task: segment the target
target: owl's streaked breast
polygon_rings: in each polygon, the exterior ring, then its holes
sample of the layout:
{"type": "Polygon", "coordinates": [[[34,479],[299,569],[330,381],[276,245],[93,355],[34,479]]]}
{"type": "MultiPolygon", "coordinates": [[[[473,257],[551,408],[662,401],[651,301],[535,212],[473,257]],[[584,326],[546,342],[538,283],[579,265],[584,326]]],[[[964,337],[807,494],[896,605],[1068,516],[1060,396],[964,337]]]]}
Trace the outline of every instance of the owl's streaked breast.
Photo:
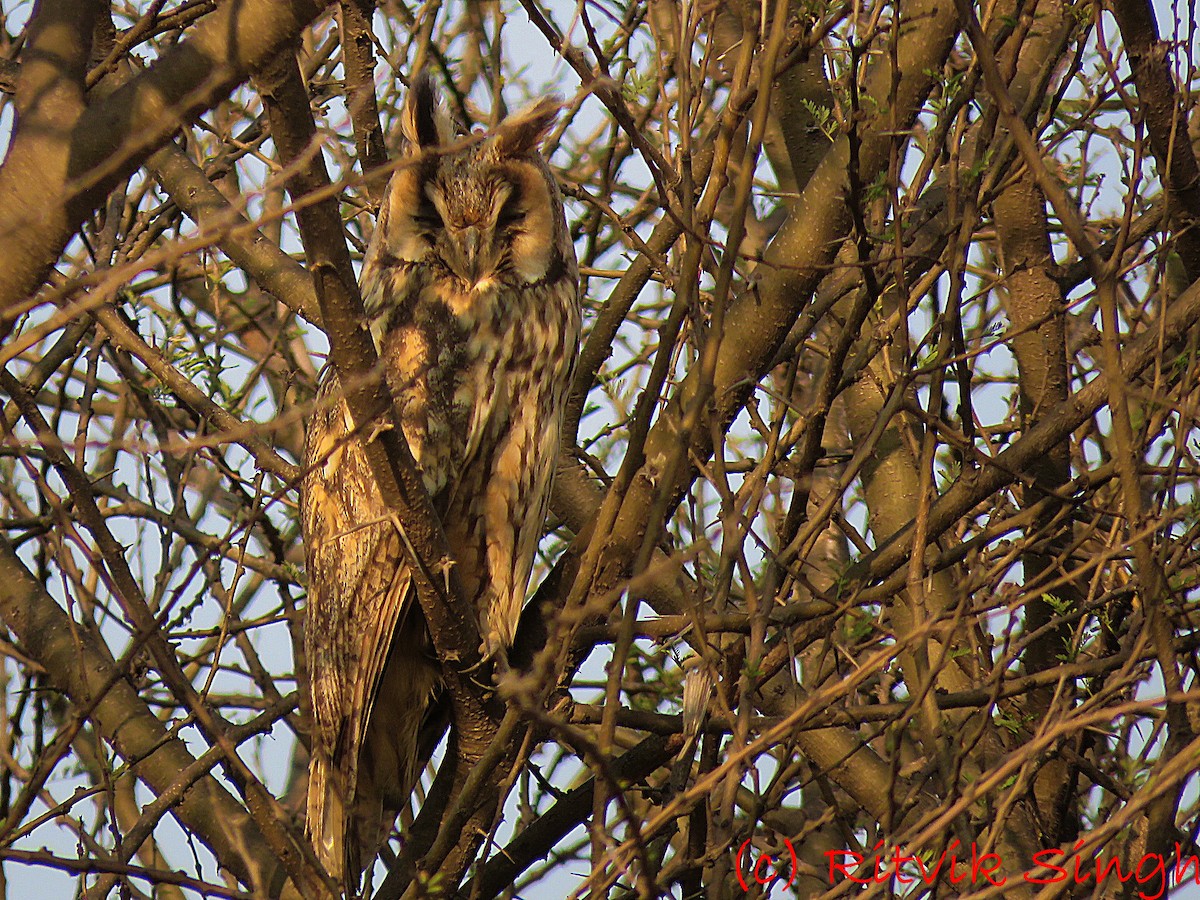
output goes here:
{"type": "Polygon", "coordinates": [[[376,337],[394,397],[399,397],[405,434],[415,458],[426,474],[427,487],[434,496],[447,485],[447,467],[461,466],[472,456],[480,441],[506,424],[515,389],[524,389],[524,380],[538,364],[564,352],[578,330],[578,314],[571,304],[545,304],[544,289],[515,294],[498,284],[468,292],[445,280],[422,283],[415,301],[392,312],[388,328],[376,337]]]}

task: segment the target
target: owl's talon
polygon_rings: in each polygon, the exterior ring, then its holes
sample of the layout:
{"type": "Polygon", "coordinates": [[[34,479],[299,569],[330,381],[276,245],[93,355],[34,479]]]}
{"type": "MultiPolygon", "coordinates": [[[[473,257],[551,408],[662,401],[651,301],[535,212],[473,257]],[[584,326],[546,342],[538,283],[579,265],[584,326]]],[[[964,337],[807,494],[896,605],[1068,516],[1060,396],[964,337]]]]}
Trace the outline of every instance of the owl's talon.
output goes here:
{"type": "Polygon", "coordinates": [[[506,655],[507,649],[507,644],[495,629],[491,629],[483,638],[480,649],[481,654],[487,659],[497,658],[506,655]]]}
{"type": "Polygon", "coordinates": [[[490,692],[494,690],[495,686],[491,679],[483,679],[471,677],[471,682],[483,691],[490,692]]]}
{"type": "Polygon", "coordinates": [[[394,428],[391,422],[386,420],[381,420],[374,423],[370,432],[366,440],[367,445],[374,442],[379,435],[394,428]]]}
{"type": "Polygon", "coordinates": [[[497,657],[493,675],[493,683],[498,684],[511,670],[508,659],[507,652],[503,652],[497,657]]]}
{"type": "Polygon", "coordinates": [[[457,562],[451,557],[447,556],[438,561],[436,568],[442,576],[445,594],[450,595],[451,571],[457,562]]]}
{"type": "MultiPolygon", "coordinates": [[[[477,664],[466,670],[468,674],[484,669],[490,662],[493,666],[496,678],[509,671],[507,656],[508,646],[495,631],[490,631],[482,640],[479,650],[481,659],[477,664]]],[[[485,685],[480,686],[491,687],[491,684],[485,685]]]]}

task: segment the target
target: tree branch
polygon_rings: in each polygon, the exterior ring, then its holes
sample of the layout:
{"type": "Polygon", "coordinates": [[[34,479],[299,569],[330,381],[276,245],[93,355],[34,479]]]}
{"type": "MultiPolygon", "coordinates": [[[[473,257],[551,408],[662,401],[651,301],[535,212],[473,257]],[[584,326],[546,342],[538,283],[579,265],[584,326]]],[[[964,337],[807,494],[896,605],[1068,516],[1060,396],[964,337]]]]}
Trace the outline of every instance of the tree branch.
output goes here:
{"type": "Polygon", "coordinates": [[[41,0],[34,10],[28,33],[28,43],[16,85],[16,120],[8,154],[0,171],[0,252],[7,263],[0,272],[0,340],[7,336],[13,321],[4,317],[7,307],[34,289],[67,241],[65,237],[52,254],[38,253],[37,232],[64,214],[60,204],[53,202],[61,191],[53,191],[47,204],[47,182],[61,184],[70,177],[74,127],[85,111],[84,82],[94,26],[101,7],[98,0],[77,3],[72,0],[41,0]],[[9,281],[20,276],[22,266],[35,256],[44,257],[44,265],[30,270],[15,291],[9,281]]]}
{"type": "MultiPolygon", "coordinates": [[[[241,0],[224,4],[195,27],[191,36],[164,53],[148,70],[127,82],[102,102],[82,110],[82,79],[88,48],[80,39],[59,82],[73,82],[75,88],[62,87],[61,105],[41,107],[51,128],[37,128],[37,118],[20,117],[0,178],[0,258],[7,260],[0,272],[0,335],[6,334],[18,314],[33,304],[28,301],[77,229],[116,184],[131,174],[178,130],[225,97],[254,68],[268,61],[325,8],[318,0],[241,0]]],[[[59,28],[45,28],[55,37],[66,23],[89,37],[79,19],[79,4],[66,0],[45,0],[37,16],[56,14],[59,28]]],[[[45,75],[25,65],[17,92],[43,94],[45,75]]],[[[94,17],[95,2],[83,7],[94,17]]]]}
{"type": "MultiPolygon", "coordinates": [[[[934,502],[929,511],[929,535],[939,535],[982,500],[1018,480],[1016,473],[1027,472],[1035,461],[1043,457],[1106,404],[1108,387],[1106,379],[1096,378],[1052,410],[1018,440],[996,456],[994,464],[987,464],[972,478],[960,478],[934,502]]],[[[1157,360],[1161,359],[1163,381],[1171,381],[1187,372],[1168,378],[1175,369],[1163,354],[1177,351],[1179,344],[1200,325],[1200,282],[1196,282],[1175,300],[1160,323],[1146,329],[1123,347],[1121,377],[1131,381],[1157,360]]],[[[905,563],[911,550],[911,523],[850,568],[849,575],[857,581],[870,582],[886,577],[905,563]]]]}
{"type": "Polygon", "coordinates": [[[1181,106],[1170,67],[1167,44],[1159,40],[1154,10],[1149,0],[1113,0],[1112,7],[1124,42],[1138,97],[1138,106],[1148,131],[1157,169],[1171,201],[1169,207],[1176,233],[1177,245],[1189,282],[1200,279],[1200,171],[1189,135],[1187,112],[1181,106]]]}
{"type": "Polygon", "coordinates": [[[309,321],[320,324],[320,314],[312,281],[304,267],[250,224],[249,220],[232,205],[182,149],[169,142],[149,159],[147,166],[171,198],[198,226],[205,228],[214,223],[223,225],[217,244],[224,253],[265,291],[309,321]]]}
{"type": "MultiPolygon", "coordinates": [[[[134,773],[158,794],[169,793],[178,778],[197,762],[179,738],[172,735],[116,669],[107,649],[90,632],[74,623],[27,569],[6,540],[0,536],[0,614],[27,654],[45,668],[49,683],[80,707],[95,705],[90,717],[99,731],[123,759],[134,761],[134,773]]],[[[280,897],[286,875],[245,808],[211,775],[205,775],[180,797],[174,813],[181,823],[210,849],[223,866],[257,894],[280,897]]]]}

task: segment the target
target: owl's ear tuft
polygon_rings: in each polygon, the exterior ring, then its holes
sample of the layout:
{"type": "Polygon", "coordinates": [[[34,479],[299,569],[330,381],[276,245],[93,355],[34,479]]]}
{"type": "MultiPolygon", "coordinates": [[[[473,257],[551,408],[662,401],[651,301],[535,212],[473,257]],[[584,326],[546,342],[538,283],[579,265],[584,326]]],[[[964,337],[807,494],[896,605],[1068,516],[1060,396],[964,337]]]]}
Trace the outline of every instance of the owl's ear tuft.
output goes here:
{"type": "Polygon", "coordinates": [[[411,152],[434,148],[448,140],[449,125],[447,115],[441,107],[433,76],[424,69],[413,78],[405,102],[401,123],[401,128],[411,152]]]}
{"type": "Polygon", "coordinates": [[[535,150],[546,136],[557,117],[562,105],[562,98],[552,95],[540,100],[504,120],[499,126],[493,136],[494,145],[498,154],[503,157],[515,157],[524,156],[535,150]]]}

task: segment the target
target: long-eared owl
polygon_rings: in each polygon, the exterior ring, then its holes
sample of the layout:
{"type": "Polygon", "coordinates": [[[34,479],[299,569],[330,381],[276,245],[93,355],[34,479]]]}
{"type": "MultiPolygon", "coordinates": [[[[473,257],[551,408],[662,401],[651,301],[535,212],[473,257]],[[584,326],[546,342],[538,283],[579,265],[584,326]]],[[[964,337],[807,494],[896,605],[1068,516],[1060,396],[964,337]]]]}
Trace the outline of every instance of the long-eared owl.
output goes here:
{"type": "MultiPolygon", "coordinates": [[[[577,265],[558,186],[538,147],[556,118],[558,102],[546,98],[502,122],[489,136],[455,137],[428,75],[413,80],[401,119],[406,151],[388,187],[360,274],[364,305],[400,423],[447,535],[456,573],[475,610],[486,653],[501,653],[511,645],[543,528],[560,438],[562,411],[579,338],[580,307],[577,265]]],[[[384,505],[362,448],[372,431],[356,432],[333,371],[325,371],[307,433],[301,508],[309,581],[305,636],[314,721],[306,824],[318,856],[335,878],[354,887],[408,800],[442,726],[431,724],[441,674],[416,597],[399,526],[384,505]]]]}

